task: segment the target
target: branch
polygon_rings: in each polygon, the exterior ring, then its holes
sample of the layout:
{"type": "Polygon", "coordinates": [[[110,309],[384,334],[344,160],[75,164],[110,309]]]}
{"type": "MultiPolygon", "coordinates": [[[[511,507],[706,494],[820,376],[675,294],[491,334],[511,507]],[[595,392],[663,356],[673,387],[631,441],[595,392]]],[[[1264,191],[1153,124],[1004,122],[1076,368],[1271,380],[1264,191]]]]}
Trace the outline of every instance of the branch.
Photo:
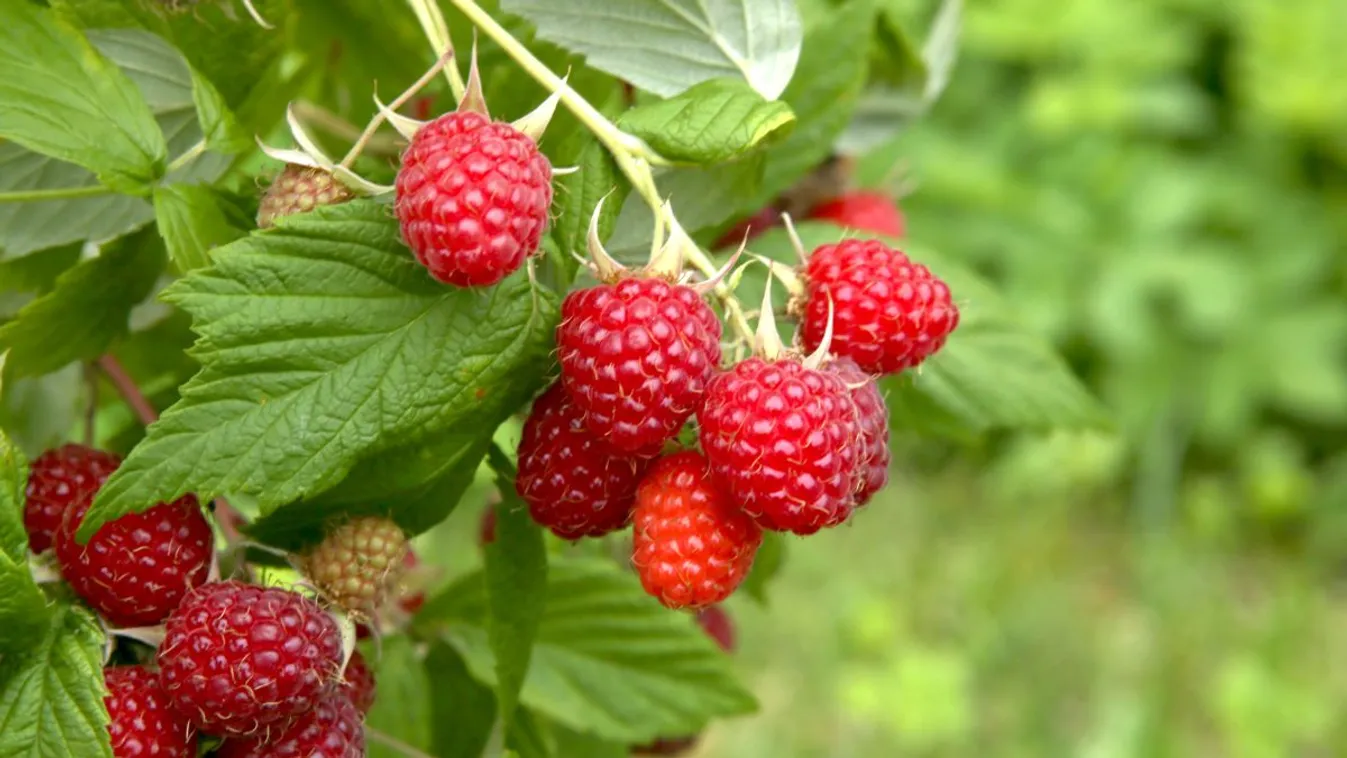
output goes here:
{"type": "Polygon", "coordinates": [[[158,413],[145,397],[134,381],[112,354],[106,354],[98,359],[97,365],[114,385],[125,402],[134,412],[141,423],[147,426],[158,420],[158,413]]]}

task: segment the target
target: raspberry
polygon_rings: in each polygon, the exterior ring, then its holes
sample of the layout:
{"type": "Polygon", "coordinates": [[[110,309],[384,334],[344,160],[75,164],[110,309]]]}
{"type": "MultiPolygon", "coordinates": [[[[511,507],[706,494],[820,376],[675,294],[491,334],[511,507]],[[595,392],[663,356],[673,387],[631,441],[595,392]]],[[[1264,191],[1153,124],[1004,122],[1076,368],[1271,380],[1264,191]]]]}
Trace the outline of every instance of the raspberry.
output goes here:
{"type": "Polygon", "coordinates": [[[28,533],[30,549],[36,554],[48,549],[66,511],[88,491],[97,490],[121,463],[120,458],[113,454],[74,444],[69,444],[44,452],[32,464],[27,484],[24,512],[24,525],[28,533]]]}
{"type": "Polygon", "coordinates": [[[632,277],[571,293],[564,299],[557,339],[563,381],[569,395],[583,412],[586,427],[614,448],[634,454],[656,455],[699,407],[708,380],[719,365],[721,326],[714,312],[694,289],[655,278],[632,277]]]}
{"type": "Polygon", "coordinates": [[[74,536],[91,504],[96,490],[90,490],[67,512],[54,538],[55,553],[63,576],[73,589],[114,627],[155,626],[173,611],[193,588],[207,581],[213,550],[213,533],[195,496],[189,494],[172,503],[162,503],[140,513],[127,514],[102,526],[85,546],[77,543],[74,536]]]}
{"type": "Polygon", "coordinates": [[[807,214],[807,219],[830,222],[840,227],[860,232],[901,238],[905,230],[904,218],[893,199],[881,193],[857,191],[849,193],[816,205],[807,214]]]}
{"type": "Polygon", "coordinates": [[[794,306],[802,315],[801,333],[807,349],[816,349],[826,331],[830,297],[834,307],[834,332],[830,352],[853,358],[864,372],[875,374],[895,373],[916,366],[939,349],[958,324],[959,314],[947,286],[924,266],[914,263],[903,253],[876,240],[851,239],[818,247],[809,258],[805,267],[806,289],[804,304],[794,306]]]}
{"type": "Polygon", "coordinates": [[[585,536],[599,536],[624,527],[629,521],[637,486],[648,461],[617,453],[588,432],[581,420],[581,412],[571,401],[561,384],[557,382],[535,401],[523,429],[518,451],[517,493],[528,505],[533,519],[562,538],[573,540],[585,536]]]}
{"type": "Polygon", "coordinates": [[[700,608],[695,617],[698,624],[718,645],[725,653],[733,652],[736,646],[735,630],[731,619],[724,609],[717,605],[700,608]]]}
{"type": "Polygon", "coordinates": [[[396,588],[405,570],[409,548],[405,534],[395,522],[383,516],[364,516],[351,519],[331,529],[321,542],[306,552],[302,558],[303,569],[324,597],[349,611],[369,617],[381,606],[396,588]]]}
{"type": "Polygon", "coordinates": [[[519,268],[538,249],[552,199],[551,166],[531,138],[508,124],[489,122],[485,116],[471,112],[451,112],[427,124],[416,133],[402,157],[402,164],[396,178],[396,211],[404,241],[437,281],[462,287],[492,285],[519,268]]]}
{"type": "Polygon", "coordinates": [[[345,690],[335,689],[322,698],[315,707],[283,727],[268,734],[231,738],[225,741],[215,754],[216,758],[365,758],[364,718],[345,690]]]}
{"type": "Polygon", "coordinates": [[[843,381],[833,373],[811,369],[789,356],[772,362],[755,356],[716,376],[709,386],[704,407],[699,414],[700,440],[717,482],[764,528],[806,535],[844,522],[853,509],[859,428],[856,410],[843,381]]]}
{"type": "Polygon", "coordinates": [[[728,496],[712,483],[705,457],[691,450],[664,457],[653,466],[639,486],[633,518],[633,561],[646,591],[669,608],[699,608],[723,601],[739,586],[748,573],[762,539],[761,531],[749,516],[736,508],[728,496]]]}
{"type": "Polygon", "coordinates": [[[343,676],[343,686],[351,700],[362,714],[367,714],[374,703],[377,690],[375,677],[363,656],[359,651],[354,651],[346,666],[343,676]]]}
{"type": "Polygon", "coordinates": [[[110,718],[109,729],[114,758],[195,758],[197,752],[195,731],[180,715],[171,709],[156,674],[142,666],[123,666],[103,670],[108,693],[104,699],[110,718]]]}
{"type": "Polygon", "coordinates": [[[273,227],[279,218],[309,212],[320,206],[343,203],[353,198],[355,194],[330,173],[322,169],[291,164],[287,164],[262,197],[257,216],[258,228],[265,229],[273,227]]]}
{"type": "Polygon", "coordinates": [[[851,397],[856,406],[861,436],[858,449],[858,466],[856,474],[856,498],[858,506],[864,504],[887,483],[890,460],[888,411],[874,378],[863,372],[853,359],[844,357],[836,359],[826,366],[840,377],[850,389],[851,397]]]}
{"type": "Polygon", "coordinates": [[[204,585],[188,596],[166,622],[166,636],[157,654],[161,682],[175,709],[206,733],[221,735],[251,735],[276,727],[314,707],[340,672],[342,645],[337,624],[313,600],[281,589],[250,586],[235,580],[204,585]]]}

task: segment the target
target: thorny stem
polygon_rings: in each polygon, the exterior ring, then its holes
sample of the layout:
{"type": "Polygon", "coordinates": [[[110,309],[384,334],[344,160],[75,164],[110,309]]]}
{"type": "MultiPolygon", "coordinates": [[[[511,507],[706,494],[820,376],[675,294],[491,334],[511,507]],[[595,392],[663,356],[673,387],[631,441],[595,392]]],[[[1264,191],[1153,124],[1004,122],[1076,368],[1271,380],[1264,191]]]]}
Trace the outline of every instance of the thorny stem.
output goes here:
{"type": "MultiPolygon", "coordinates": [[[[436,0],[407,0],[421,25],[425,35],[432,46],[437,58],[448,59],[454,55],[453,47],[446,22],[436,0]]],[[[443,68],[455,101],[461,100],[465,91],[465,85],[460,73],[455,65],[448,65],[443,68]]],[[[394,109],[399,106],[389,106],[394,109]]]]}
{"type": "MultiPolygon", "coordinates": [[[[387,106],[389,111],[395,111],[404,105],[434,77],[440,69],[453,70],[453,51],[449,48],[426,73],[387,106]]],[[[385,120],[384,111],[380,110],[373,118],[342,160],[340,166],[347,169],[351,166],[385,120]]],[[[461,95],[455,94],[456,99],[461,95]]]]}
{"type": "Polygon", "coordinates": [[[434,757],[412,746],[374,728],[366,724],[364,728],[366,736],[372,741],[383,745],[410,758],[434,758],[434,757]]]}
{"type": "MultiPolygon", "coordinates": [[[[450,0],[465,16],[495,42],[529,74],[550,92],[559,94],[561,103],[583,124],[587,127],[612,154],[617,165],[630,182],[637,193],[653,211],[655,225],[651,248],[657,250],[662,245],[666,222],[665,205],[660,196],[651,167],[655,165],[667,165],[667,161],[638,137],[624,132],[536,57],[473,0],[450,0]]],[[[713,291],[723,306],[733,329],[751,344],[754,335],[741,307],[731,290],[722,282],[716,284],[713,291]]],[[[716,276],[717,268],[714,261],[695,245],[689,245],[684,254],[686,260],[708,278],[716,276]]]]}

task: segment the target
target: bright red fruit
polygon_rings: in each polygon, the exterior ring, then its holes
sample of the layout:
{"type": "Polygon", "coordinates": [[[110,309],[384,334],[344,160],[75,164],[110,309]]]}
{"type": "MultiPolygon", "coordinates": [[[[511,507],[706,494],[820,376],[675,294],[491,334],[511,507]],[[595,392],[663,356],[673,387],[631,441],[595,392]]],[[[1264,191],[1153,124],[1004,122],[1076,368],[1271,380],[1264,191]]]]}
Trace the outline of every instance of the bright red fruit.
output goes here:
{"type": "Polygon", "coordinates": [[[895,373],[915,366],[940,349],[959,322],[959,309],[952,303],[950,289],[924,266],[911,261],[905,254],[876,240],[849,239],[819,247],[810,255],[805,268],[806,290],[804,302],[795,306],[802,315],[801,332],[806,347],[812,351],[820,344],[827,326],[830,298],[834,309],[831,353],[853,358],[863,371],[874,374],[895,373]]]}
{"type": "Polygon", "coordinates": [[[812,208],[807,215],[807,219],[830,222],[849,230],[900,238],[905,232],[905,221],[894,200],[886,195],[876,192],[856,191],[824,202],[812,208]]]}
{"type": "Polygon", "coordinates": [[[339,688],[326,695],[312,708],[278,730],[247,737],[233,737],[225,741],[215,754],[216,758],[365,758],[364,717],[345,691],[339,688]]]}
{"type": "Polygon", "coordinates": [[[41,453],[32,463],[25,493],[24,522],[32,552],[39,553],[49,548],[66,511],[88,491],[97,490],[120,464],[121,459],[116,455],[76,444],[69,444],[41,453]]]}
{"type": "Polygon", "coordinates": [[[702,628],[718,645],[721,649],[727,653],[733,652],[736,646],[736,637],[733,623],[727,612],[717,604],[700,609],[696,615],[696,621],[702,628]]]}
{"type": "Polygon", "coordinates": [[[342,658],[341,636],[335,621],[312,600],[289,591],[247,585],[235,580],[204,585],[188,596],[166,622],[166,636],[157,653],[161,684],[175,708],[205,733],[219,735],[263,734],[314,708],[339,675],[342,658]]]}
{"type": "Polygon", "coordinates": [[[874,378],[862,371],[851,358],[841,357],[830,362],[827,367],[839,376],[849,388],[852,399],[856,406],[861,436],[859,443],[858,464],[856,475],[856,495],[857,505],[863,505],[887,483],[890,460],[888,411],[874,378]]]}
{"type": "Polygon", "coordinates": [[[737,508],[729,496],[712,483],[706,459],[697,452],[685,451],[661,458],[640,482],[633,517],[633,561],[645,590],[669,608],[703,608],[728,598],[747,576],[762,540],[761,530],[748,515],[737,508]]]}
{"type": "Polygon", "coordinates": [[[597,536],[622,528],[629,522],[637,485],[649,462],[614,451],[590,433],[582,422],[582,414],[571,401],[561,383],[557,382],[535,401],[524,426],[518,450],[517,492],[528,505],[534,520],[564,539],[597,536]]]}
{"type": "Polygon", "coordinates": [[[172,503],[160,504],[140,513],[127,514],[102,526],[85,546],[78,543],[74,536],[91,504],[96,490],[90,490],[67,512],[54,538],[55,553],[63,576],[73,589],[114,627],[150,626],[162,622],[193,588],[207,581],[213,549],[213,533],[195,496],[189,494],[172,503]]]}
{"type": "Polygon", "coordinates": [[[362,714],[367,714],[375,701],[377,689],[375,676],[361,653],[357,650],[353,652],[351,657],[348,661],[343,676],[343,686],[350,699],[362,714]]]}
{"type": "Polygon", "coordinates": [[[856,410],[846,386],[835,373],[811,369],[790,356],[773,362],[754,356],[717,375],[710,384],[703,409],[699,413],[700,441],[717,481],[741,507],[764,528],[806,535],[847,520],[854,507],[854,491],[860,433],[856,410]]]}
{"type": "Polygon", "coordinates": [[[182,716],[171,709],[156,674],[143,666],[122,666],[103,670],[108,693],[104,699],[110,717],[109,730],[114,758],[195,758],[197,751],[195,731],[182,716]]]}
{"type": "Polygon", "coordinates": [[[490,122],[487,117],[471,112],[451,112],[425,125],[414,136],[404,154],[396,179],[396,212],[404,240],[435,280],[462,287],[492,285],[518,269],[537,250],[548,220],[552,194],[552,167],[531,138],[507,123],[490,122]]]}
{"type": "Polygon", "coordinates": [[[721,326],[713,310],[694,289],[657,278],[631,277],[571,293],[564,299],[557,340],[563,382],[569,395],[583,414],[584,426],[615,449],[639,455],[655,456],[699,407],[708,380],[719,365],[721,326]]]}

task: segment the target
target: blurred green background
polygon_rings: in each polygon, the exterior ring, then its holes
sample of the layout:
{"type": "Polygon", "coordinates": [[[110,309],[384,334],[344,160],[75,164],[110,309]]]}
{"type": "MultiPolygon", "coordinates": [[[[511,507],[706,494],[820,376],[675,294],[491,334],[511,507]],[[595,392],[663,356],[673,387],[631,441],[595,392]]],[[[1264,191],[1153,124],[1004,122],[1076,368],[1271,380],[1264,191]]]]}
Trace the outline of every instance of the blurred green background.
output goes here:
{"type": "MultiPolygon", "coordinates": [[[[708,732],[697,756],[1034,756],[1229,756],[1237,758],[1347,756],[1347,606],[1339,589],[1347,544],[1347,100],[1347,4],[1338,0],[973,0],[966,9],[960,58],[944,96],[923,119],[861,159],[862,184],[913,189],[901,202],[913,241],[974,267],[995,281],[1033,327],[1050,337],[1113,412],[1116,431],[997,434],[956,445],[895,429],[894,484],[849,526],[788,544],[787,561],[762,606],[740,594],[729,605],[741,629],[740,667],[764,703],[760,715],[717,725],[708,732]]],[[[916,0],[891,4],[910,29],[926,28],[934,8],[916,0]]],[[[469,556],[473,510],[464,507],[444,531],[469,556]]]]}

